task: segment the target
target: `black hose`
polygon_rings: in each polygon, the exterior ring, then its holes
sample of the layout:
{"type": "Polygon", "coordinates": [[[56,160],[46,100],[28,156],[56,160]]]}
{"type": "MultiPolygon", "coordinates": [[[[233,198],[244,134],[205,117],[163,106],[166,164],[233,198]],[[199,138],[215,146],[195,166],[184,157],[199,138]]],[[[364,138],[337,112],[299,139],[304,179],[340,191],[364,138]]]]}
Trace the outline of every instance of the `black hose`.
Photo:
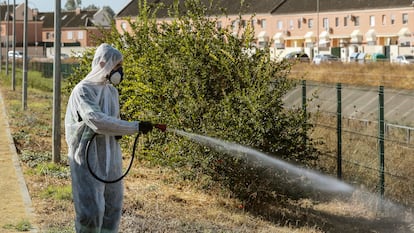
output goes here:
{"type": "Polygon", "coordinates": [[[94,178],[101,182],[109,184],[111,183],[115,183],[123,179],[129,172],[132,166],[135,155],[135,152],[137,143],[139,136],[139,132],[135,138],[133,147],[132,152],[132,156],[128,167],[124,174],[118,178],[113,180],[105,180],[99,177],[93,172],[89,162],[89,147],[91,142],[95,137],[97,134],[95,133],[88,142],[86,148],[85,157],[88,168],[89,171],[94,178]]]}

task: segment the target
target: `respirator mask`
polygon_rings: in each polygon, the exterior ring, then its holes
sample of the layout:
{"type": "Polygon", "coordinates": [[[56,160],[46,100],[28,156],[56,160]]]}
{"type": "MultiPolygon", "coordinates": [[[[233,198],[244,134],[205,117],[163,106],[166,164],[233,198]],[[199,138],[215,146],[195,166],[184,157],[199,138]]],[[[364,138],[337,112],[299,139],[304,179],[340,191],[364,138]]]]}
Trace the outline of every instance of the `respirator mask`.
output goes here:
{"type": "Polygon", "coordinates": [[[112,84],[117,85],[123,80],[123,75],[124,75],[122,66],[115,70],[112,70],[108,77],[109,80],[112,84]]]}

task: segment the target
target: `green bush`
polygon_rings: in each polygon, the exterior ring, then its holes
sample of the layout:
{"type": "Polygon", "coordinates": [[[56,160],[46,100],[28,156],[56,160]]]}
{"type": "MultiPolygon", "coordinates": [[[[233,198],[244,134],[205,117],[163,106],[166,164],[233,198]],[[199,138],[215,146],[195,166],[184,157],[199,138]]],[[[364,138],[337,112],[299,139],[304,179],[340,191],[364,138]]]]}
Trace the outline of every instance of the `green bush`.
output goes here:
{"type": "MultiPolygon", "coordinates": [[[[312,128],[306,121],[306,115],[300,110],[288,110],[284,108],[282,98],[294,84],[286,78],[291,68],[288,63],[271,61],[268,49],[256,49],[255,53],[246,52],[253,50],[254,38],[252,29],[248,27],[236,36],[230,30],[216,27],[218,21],[213,17],[205,17],[213,9],[205,7],[198,1],[187,0],[184,7],[179,7],[175,4],[169,8],[172,20],[168,22],[157,22],[155,16],[162,5],[148,6],[145,1],[139,4],[140,14],[137,18],[130,21],[133,31],[120,34],[115,29],[100,41],[112,44],[124,54],[124,70],[126,78],[119,87],[123,119],[138,119],[166,123],[170,129],[178,129],[238,143],[296,162],[305,163],[313,160],[316,153],[306,133],[312,128]],[[186,9],[186,13],[179,13],[179,9],[186,9]]],[[[174,134],[153,132],[145,142],[140,157],[158,164],[168,165],[179,170],[185,179],[205,179],[206,174],[213,181],[219,181],[223,186],[231,189],[236,196],[248,200],[254,192],[256,200],[272,198],[275,189],[282,186],[280,182],[284,182],[280,173],[262,168],[260,162],[254,163],[217,152],[174,134]]],[[[73,84],[87,73],[82,73],[72,79],[73,84]]],[[[91,66],[89,58],[80,67],[91,66]]],[[[205,182],[204,187],[212,182],[205,182]]]]}

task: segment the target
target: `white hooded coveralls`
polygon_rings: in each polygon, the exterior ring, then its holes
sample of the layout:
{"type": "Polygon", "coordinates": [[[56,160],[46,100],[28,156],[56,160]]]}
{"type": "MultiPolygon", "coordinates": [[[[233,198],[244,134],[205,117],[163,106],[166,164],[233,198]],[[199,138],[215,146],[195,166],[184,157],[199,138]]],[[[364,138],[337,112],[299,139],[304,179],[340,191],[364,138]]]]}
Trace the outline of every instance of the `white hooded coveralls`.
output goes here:
{"type": "Polygon", "coordinates": [[[119,51],[107,44],[102,44],[97,49],[92,64],[92,70],[84,79],[75,86],[69,98],[65,119],[66,140],[69,148],[68,154],[71,171],[73,197],[76,215],[75,224],[76,232],[92,232],[97,233],[118,232],[122,209],[123,195],[123,182],[121,181],[111,184],[105,184],[95,179],[88,169],[85,157],[85,150],[88,142],[96,132],[96,136],[91,142],[88,154],[91,167],[95,174],[105,180],[114,180],[122,176],[122,158],[120,146],[114,136],[138,133],[139,127],[139,121],[130,122],[119,119],[119,97],[116,88],[107,81],[107,77],[113,68],[122,61],[122,55],[119,51]]]}

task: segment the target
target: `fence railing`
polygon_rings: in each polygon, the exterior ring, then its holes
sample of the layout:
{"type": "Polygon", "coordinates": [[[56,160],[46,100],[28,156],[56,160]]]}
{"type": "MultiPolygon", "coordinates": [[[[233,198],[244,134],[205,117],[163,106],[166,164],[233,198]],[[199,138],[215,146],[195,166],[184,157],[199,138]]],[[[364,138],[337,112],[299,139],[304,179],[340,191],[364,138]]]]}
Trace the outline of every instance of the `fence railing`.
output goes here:
{"type": "Polygon", "coordinates": [[[382,86],[370,88],[339,84],[331,84],[302,81],[300,86],[286,96],[285,102],[288,107],[297,107],[311,113],[311,120],[315,127],[323,128],[329,132],[321,136],[323,134],[315,135],[327,143],[329,152],[324,153],[331,159],[336,159],[334,168],[339,179],[355,179],[355,171],[359,170],[364,174],[369,172],[371,178],[364,181],[374,189],[382,196],[387,194],[399,201],[410,205],[414,205],[414,188],[406,188],[414,186],[414,176],[411,171],[414,166],[414,158],[412,154],[414,147],[411,137],[414,128],[410,125],[414,120],[414,116],[408,113],[414,109],[414,94],[404,90],[398,90],[386,89],[382,86]]]}
{"type": "MultiPolygon", "coordinates": [[[[36,61],[32,62],[29,62],[28,67],[28,69],[38,71],[42,73],[43,77],[48,78],[54,77],[53,76],[53,66],[54,66],[53,62],[45,62],[36,61]]],[[[61,66],[61,70],[62,78],[66,78],[71,74],[73,70],[79,67],[79,63],[62,63],[61,66]]]]}

